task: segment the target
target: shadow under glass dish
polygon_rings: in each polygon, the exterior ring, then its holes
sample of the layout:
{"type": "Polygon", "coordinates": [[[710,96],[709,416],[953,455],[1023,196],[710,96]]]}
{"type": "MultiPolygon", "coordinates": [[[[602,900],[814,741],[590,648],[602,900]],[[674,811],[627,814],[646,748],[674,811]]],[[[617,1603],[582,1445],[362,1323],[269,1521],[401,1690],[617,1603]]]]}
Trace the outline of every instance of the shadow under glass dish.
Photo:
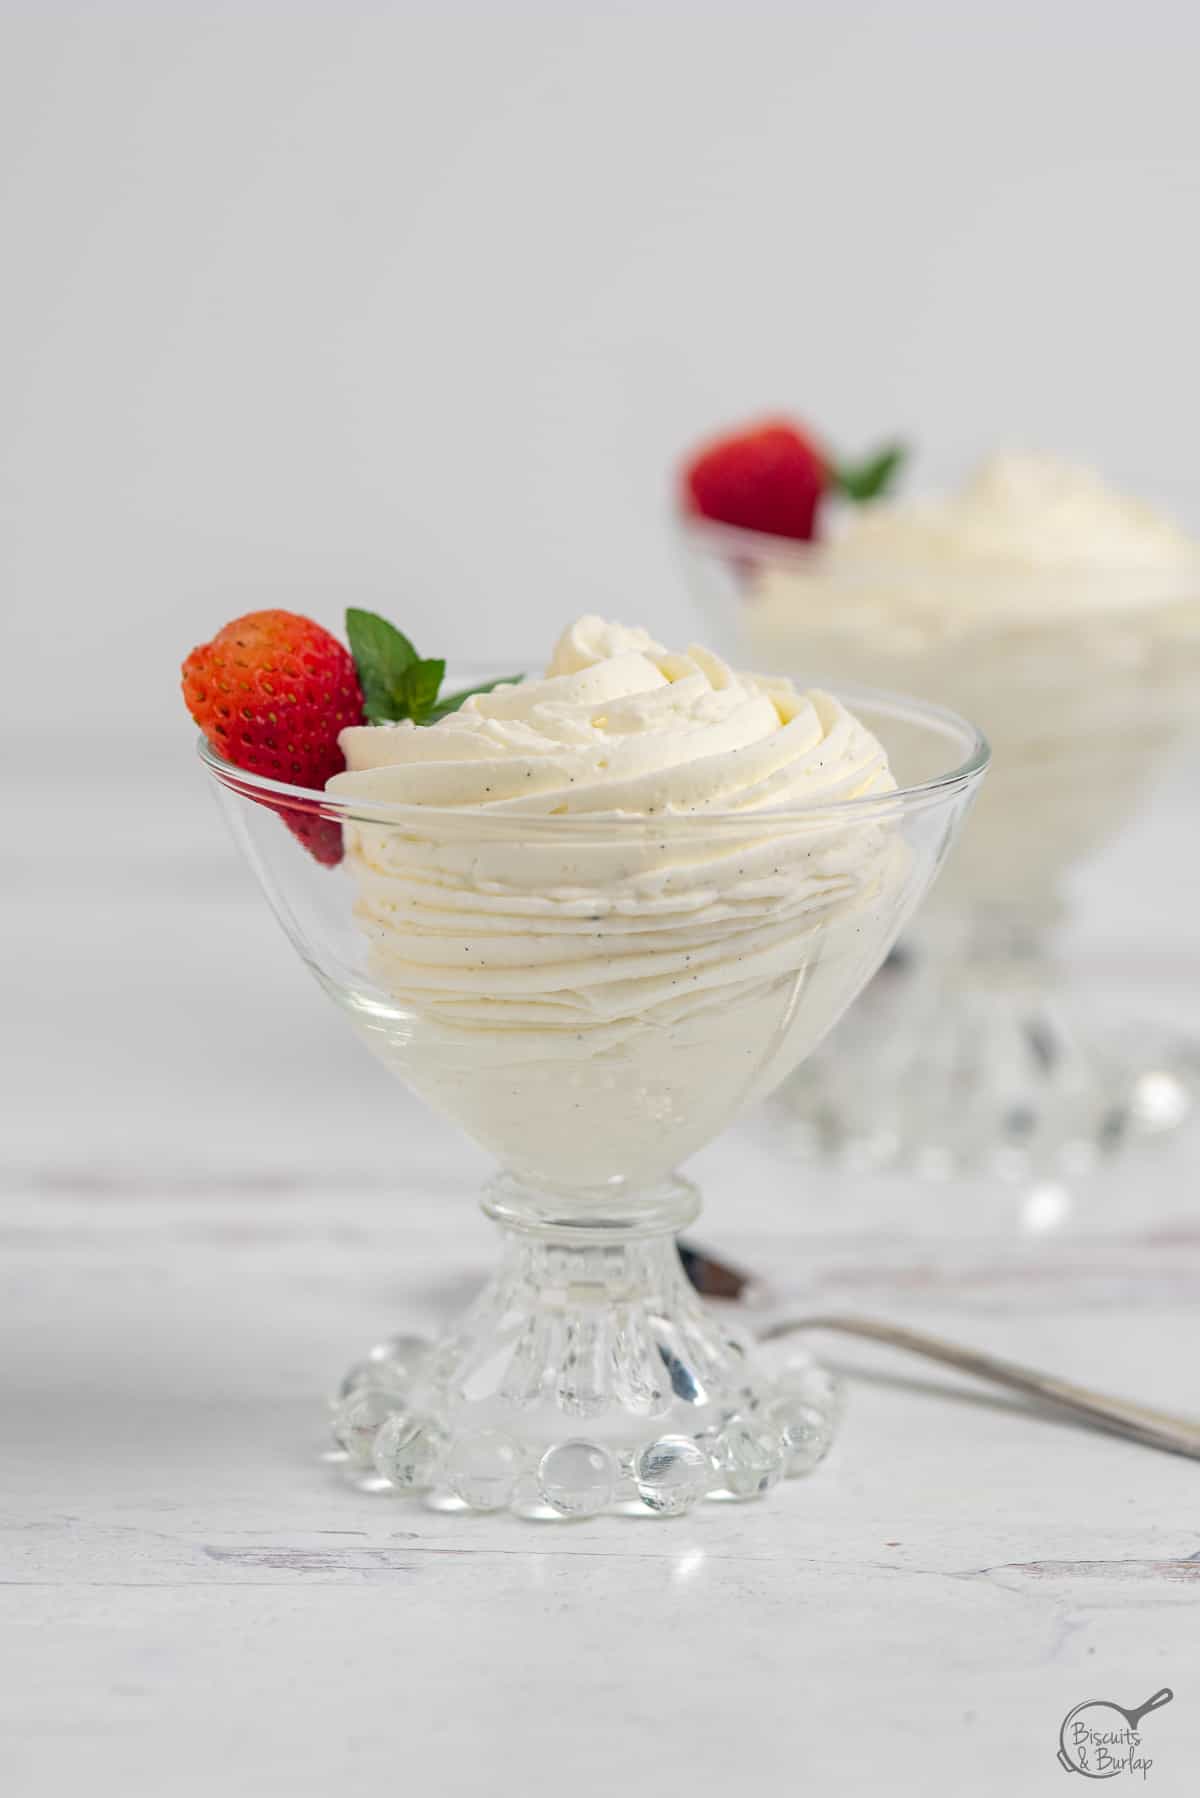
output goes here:
{"type": "Polygon", "coordinates": [[[1001,1172],[1084,1167],[1135,1131],[1170,1128],[1189,1112],[1200,1076],[1200,1045],[1139,1029],[1068,989],[1053,949],[1067,917],[1066,878],[1134,818],[1154,772],[1195,722],[1200,688],[1200,565],[1168,569],[999,568],[962,561],[870,566],[827,555],[821,545],[798,544],[700,520],[680,521],[688,581],[714,640],[743,663],[839,688],[857,679],[912,690],[980,720],[996,758],[969,833],[919,928],[833,1041],[780,1095],[779,1113],[792,1121],[796,1139],[868,1164],[901,1163],[934,1173],[983,1166],[1001,1172]]]}
{"type": "Polygon", "coordinates": [[[987,746],[969,724],[938,708],[859,690],[843,697],[890,753],[899,791],[812,808],[680,814],[542,816],[495,807],[444,808],[336,800],[251,776],[200,746],[234,832],[299,954],[376,1055],[410,1087],[492,1153],[500,1166],[483,1203],[503,1234],[501,1265],[469,1312],[436,1344],[399,1339],[348,1376],[334,1427],[349,1459],[402,1489],[442,1492],[476,1508],[529,1507],[568,1517],[627,1503],[668,1515],[713,1492],[748,1498],[815,1460],[833,1435],[827,1382],[805,1362],[804,1377],[772,1374],[684,1280],[673,1236],[696,1216],[700,1200],[676,1166],[800,1065],[875,971],[946,857],[987,764],[987,746]],[[339,822],[346,854],[336,869],[316,864],[282,823],[293,808],[339,822]]]}

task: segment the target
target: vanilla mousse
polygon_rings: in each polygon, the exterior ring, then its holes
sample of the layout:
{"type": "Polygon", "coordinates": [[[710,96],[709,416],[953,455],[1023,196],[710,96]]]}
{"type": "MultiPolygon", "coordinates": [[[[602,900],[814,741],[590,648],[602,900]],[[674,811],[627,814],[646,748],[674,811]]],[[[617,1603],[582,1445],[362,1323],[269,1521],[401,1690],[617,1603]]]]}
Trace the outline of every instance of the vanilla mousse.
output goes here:
{"type": "Polygon", "coordinates": [[[345,827],[346,861],[357,890],[356,920],[369,939],[373,995],[351,996],[351,1010],[409,1082],[524,1176],[545,1183],[653,1180],[713,1133],[747,1098],[779,1080],[812,1048],[877,964],[910,904],[909,857],[887,800],[895,785],[883,746],[834,696],[735,671],[703,647],[672,654],[644,632],[584,616],[563,633],[544,676],[475,695],[437,724],[349,727],[339,738],[348,768],[326,790],[363,808],[345,827]]]}

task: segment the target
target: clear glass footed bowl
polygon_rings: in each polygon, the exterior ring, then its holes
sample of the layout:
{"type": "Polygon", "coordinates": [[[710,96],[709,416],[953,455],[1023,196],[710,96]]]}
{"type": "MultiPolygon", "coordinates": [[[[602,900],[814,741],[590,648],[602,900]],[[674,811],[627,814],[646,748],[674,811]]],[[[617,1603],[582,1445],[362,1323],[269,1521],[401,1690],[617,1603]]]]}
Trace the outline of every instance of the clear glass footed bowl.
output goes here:
{"type": "Polygon", "coordinates": [[[500,1165],[483,1203],[506,1237],[501,1266],[465,1319],[434,1345],[398,1338],[346,1376],[334,1427],[349,1461],[394,1488],[442,1490],[479,1509],[516,1505],[572,1516],[624,1501],[670,1513],[713,1491],[748,1497],[826,1448],[834,1424],[827,1383],[810,1366],[779,1380],[758,1366],[746,1343],[703,1307],[683,1278],[673,1235],[696,1215],[699,1199],[675,1167],[799,1065],[874,972],[946,857],[988,761],[986,745],[969,724],[938,708],[860,691],[843,696],[889,751],[899,791],[804,810],[543,816],[477,807],[455,809],[339,800],[249,775],[200,746],[234,832],[299,954],[375,1053],[427,1102],[491,1151],[500,1165]],[[333,868],[315,862],[296,836],[317,817],[341,831],[344,858],[333,868]]]}
{"type": "Polygon", "coordinates": [[[925,919],[907,972],[889,967],[887,1000],[874,993],[855,1021],[876,1037],[870,1005],[885,1006],[893,1027],[869,1082],[861,1079],[862,1038],[851,1025],[787,1092],[788,1104],[825,1146],[942,1171],[954,1166],[1084,1165],[1091,1152],[1115,1146],[1131,1127],[1169,1124],[1184,1115],[1197,1056],[1193,1044],[1133,1043],[1127,1022],[1099,1032],[1064,991],[1054,966],[1053,937],[1065,914],[1064,877],[1126,824],[1165,752],[1195,723],[1200,692],[1200,562],[1169,569],[1004,568],[962,561],[868,565],[801,544],[693,518],[680,524],[689,583],[712,636],[746,665],[838,686],[855,679],[902,686],[980,719],[996,759],[969,834],[925,919]]]}

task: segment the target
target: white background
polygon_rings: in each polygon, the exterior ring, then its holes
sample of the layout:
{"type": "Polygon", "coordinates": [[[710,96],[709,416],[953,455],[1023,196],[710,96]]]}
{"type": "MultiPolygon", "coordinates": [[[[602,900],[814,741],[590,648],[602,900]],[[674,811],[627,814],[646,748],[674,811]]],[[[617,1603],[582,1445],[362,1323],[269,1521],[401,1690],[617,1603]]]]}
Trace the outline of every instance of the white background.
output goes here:
{"type": "Polygon", "coordinates": [[[1187,477],[1196,435],[1200,12],[1181,1],[972,0],[609,4],[219,0],[6,0],[0,49],[0,451],[5,639],[3,717],[30,756],[29,726],[112,723],[187,751],[175,680],[180,655],[238,610],[281,603],[337,624],[347,601],[386,608],[430,652],[537,655],[565,615],[593,606],[685,636],[692,627],[664,525],[672,459],[697,433],[764,407],[795,407],[848,449],[900,430],[921,446],[930,477],[998,440],[1079,452],[1126,478],[1187,477]]]}

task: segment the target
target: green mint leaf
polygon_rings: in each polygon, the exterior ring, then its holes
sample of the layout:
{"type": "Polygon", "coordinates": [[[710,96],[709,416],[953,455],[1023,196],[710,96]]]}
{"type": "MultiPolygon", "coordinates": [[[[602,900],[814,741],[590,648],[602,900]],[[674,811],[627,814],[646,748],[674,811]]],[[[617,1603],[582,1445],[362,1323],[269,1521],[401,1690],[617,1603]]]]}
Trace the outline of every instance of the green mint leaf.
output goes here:
{"type": "Polygon", "coordinates": [[[432,708],[425,719],[426,723],[435,723],[459,709],[464,701],[476,694],[487,693],[502,685],[517,684],[524,678],[520,673],[504,677],[500,677],[463,690],[446,695],[432,708]]]}
{"type": "Polygon", "coordinates": [[[371,612],[351,608],[346,611],[346,631],[364,697],[364,715],[370,724],[384,724],[410,719],[418,725],[433,724],[457,710],[473,694],[491,692],[495,687],[521,681],[520,674],[489,681],[439,698],[446,667],[444,659],[420,657],[410,639],[387,620],[371,612]]]}
{"type": "Polygon", "coordinates": [[[419,724],[426,722],[436,702],[438,693],[445,673],[445,659],[419,659],[404,672],[404,695],[407,705],[407,715],[419,724]]]}
{"type": "Polygon", "coordinates": [[[351,608],[346,611],[346,631],[364,697],[364,713],[372,723],[393,721],[410,715],[405,696],[405,683],[410,669],[419,662],[416,650],[406,636],[383,618],[367,611],[351,608]]]}
{"type": "Polygon", "coordinates": [[[836,486],[843,495],[854,503],[865,503],[881,497],[893,481],[907,457],[907,445],[892,443],[857,463],[845,463],[834,465],[832,472],[836,486]]]}
{"type": "Polygon", "coordinates": [[[390,696],[364,699],[364,716],[369,724],[383,724],[396,721],[399,717],[408,715],[390,696]]]}

